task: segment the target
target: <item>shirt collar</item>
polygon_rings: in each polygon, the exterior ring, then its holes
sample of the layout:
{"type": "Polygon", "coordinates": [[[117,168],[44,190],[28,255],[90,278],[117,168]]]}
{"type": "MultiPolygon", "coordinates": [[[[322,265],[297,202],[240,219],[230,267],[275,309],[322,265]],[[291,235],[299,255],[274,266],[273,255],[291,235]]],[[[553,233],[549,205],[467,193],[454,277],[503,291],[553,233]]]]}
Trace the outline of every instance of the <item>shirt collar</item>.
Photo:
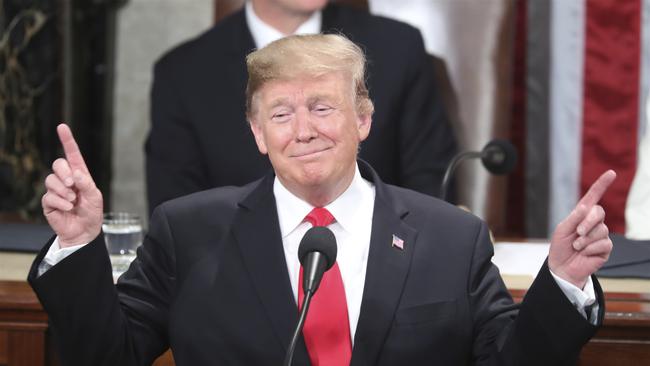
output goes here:
{"type": "MultiPolygon", "coordinates": [[[[361,215],[357,214],[363,204],[367,203],[371,204],[374,200],[374,185],[362,177],[357,165],[355,168],[355,174],[349,187],[340,196],[327,206],[325,206],[335,218],[336,222],[345,230],[351,232],[358,224],[361,215]]],[[[276,175],[273,188],[277,208],[281,234],[284,239],[295,230],[299,225],[303,223],[305,216],[315,207],[296,196],[284,187],[276,175]]]]}
{"type": "MultiPolygon", "coordinates": [[[[245,7],[246,20],[251,33],[257,48],[259,49],[264,47],[270,43],[286,36],[286,35],[266,23],[255,14],[251,1],[247,1],[245,7]]],[[[322,23],[322,11],[317,11],[306,21],[298,27],[294,34],[316,34],[320,32],[322,23]]]]}

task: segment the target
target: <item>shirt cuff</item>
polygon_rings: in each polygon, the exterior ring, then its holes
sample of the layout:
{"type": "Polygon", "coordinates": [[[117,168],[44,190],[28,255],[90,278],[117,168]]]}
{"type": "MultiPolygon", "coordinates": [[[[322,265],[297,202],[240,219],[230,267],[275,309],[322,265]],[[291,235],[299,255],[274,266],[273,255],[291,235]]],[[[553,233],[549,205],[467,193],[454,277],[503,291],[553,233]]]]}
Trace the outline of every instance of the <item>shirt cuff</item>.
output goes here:
{"type": "Polygon", "coordinates": [[[552,276],[564,294],[582,316],[588,320],[592,325],[596,325],[599,305],[596,301],[595,290],[591,276],[589,276],[583,290],[581,289],[550,271],[552,276]],[[590,314],[586,313],[590,310],[590,314]]]}
{"type": "Polygon", "coordinates": [[[54,240],[52,244],[49,248],[43,260],[39,265],[38,270],[38,275],[39,277],[52,267],[73,253],[87,244],[81,244],[68,247],[64,248],[60,248],[59,244],[58,235],[54,240]]]}

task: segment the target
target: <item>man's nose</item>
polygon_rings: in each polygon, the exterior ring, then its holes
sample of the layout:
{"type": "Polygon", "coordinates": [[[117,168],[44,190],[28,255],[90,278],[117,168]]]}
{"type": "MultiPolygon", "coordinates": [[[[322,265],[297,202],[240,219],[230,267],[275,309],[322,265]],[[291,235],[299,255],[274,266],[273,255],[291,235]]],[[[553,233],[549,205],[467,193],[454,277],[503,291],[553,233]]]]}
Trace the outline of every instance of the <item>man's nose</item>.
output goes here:
{"type": "Polygon", "coordinates": [[[296,140],[302,142],[309,141],[317,137],[317,131],[314,125],[312,117],[308,110],[300,110],[296,112],[295,127],[295,134],[296,140]]]}

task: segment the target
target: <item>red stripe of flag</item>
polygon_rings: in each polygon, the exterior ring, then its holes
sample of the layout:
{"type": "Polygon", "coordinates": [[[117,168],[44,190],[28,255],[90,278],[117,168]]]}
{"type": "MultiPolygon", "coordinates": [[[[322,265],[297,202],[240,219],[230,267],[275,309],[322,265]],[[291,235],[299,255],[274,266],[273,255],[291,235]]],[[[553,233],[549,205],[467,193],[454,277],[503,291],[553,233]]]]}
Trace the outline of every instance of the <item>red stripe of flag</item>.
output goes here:
{"type": "Polygon", "coordinates": [[[625,233],[625,220],[624,213],[627,195],[636,170],[638,122],[641,20],[641,0],[587,0],[586,19],[582,150],[581,191],[583,195],[591,184],[601,173],[610,168],[616,169],[618,177],[604,197],[601,203],[607,212],[606,222],[611,231],[625,233]]]}
{"type": "Polygon", "coordinates": [[[506,231],[502,235],[517,237],[526,237],[525,216],[525,205],[526,201],[525,184],[526,138],[526,80],[527,60],[526,56],[527,48],[527,0],[517,0],[516,5],[513,73],[512,96],[512,121],[510,131],[510,138],[518,152],[518,163],[516,169],[508,178],[507,210],[506,231]]]}

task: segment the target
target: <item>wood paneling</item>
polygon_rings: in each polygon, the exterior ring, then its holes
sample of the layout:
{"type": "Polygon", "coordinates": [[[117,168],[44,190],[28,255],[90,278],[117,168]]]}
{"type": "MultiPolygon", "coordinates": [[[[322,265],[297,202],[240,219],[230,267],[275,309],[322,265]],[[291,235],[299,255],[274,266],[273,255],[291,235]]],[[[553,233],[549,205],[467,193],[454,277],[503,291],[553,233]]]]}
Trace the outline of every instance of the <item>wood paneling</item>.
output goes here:
{"type": "MultiPolygon", "coordinates": [[[[650,294],[626,293],[606,293],[605,299],[606,303],[606,314],[603,326],[599,330],[594,337],[583,349],[581,353],[579,366],[628,366],[650,365],[650,294]]],[[[521,301],[526,291],[521,290],[512,290],[511,292],[516,301],[521,301]]]]}
{"type": "Polygon", "coordinates": [[[25,282],[11,281],[0,281],[0,365],[13,366],[35,366],[46,365],[46,358],[45,353],[48,348],[46,344],[47,317],[31,288],[25,282]]]}
{"type": "MultiPolygon", "coordinates": [[[[603,326],[581,353],[581,366],[603,366],[650,365],[650,294],[618,293],[606,293],[607,312],[603,326]]],[[[0,366],[35,366],[56,364],[53,353],[49,346],[51,342],[47,332],[47,317],[33,292],[26,282],[0,281],[0,366]]],[[[155,366],[174,366],[171,352],[167,352],[154,363],[155,366]]],[[[521,301],[525,291],[521,290],[511,290],[516,301],[521,301]]]]}
{"type": "Polygon", "coordinates": [[[29,330],[31,331],[12,331],[9,333],[8,346],[8,366],[24,366],[45,365],[45,332],[43,331],[29,330]]]}
{"type": "Polygon", "coordinates": [[[0,331],[0,366],[4,366],[8,364],[9,357],[8,354],[9,332],[7,331],[0,331]]]}
{"type": "Polygon", "coordinates": [[[650,342],[645,342],[632,344],[628,342],[620,342],[613,340],[594,339],[583,348],[579,364],[581,366],[610,366],[614,365],[621,366],[631,365],[638,366],[650,364],[650,342]]]}

